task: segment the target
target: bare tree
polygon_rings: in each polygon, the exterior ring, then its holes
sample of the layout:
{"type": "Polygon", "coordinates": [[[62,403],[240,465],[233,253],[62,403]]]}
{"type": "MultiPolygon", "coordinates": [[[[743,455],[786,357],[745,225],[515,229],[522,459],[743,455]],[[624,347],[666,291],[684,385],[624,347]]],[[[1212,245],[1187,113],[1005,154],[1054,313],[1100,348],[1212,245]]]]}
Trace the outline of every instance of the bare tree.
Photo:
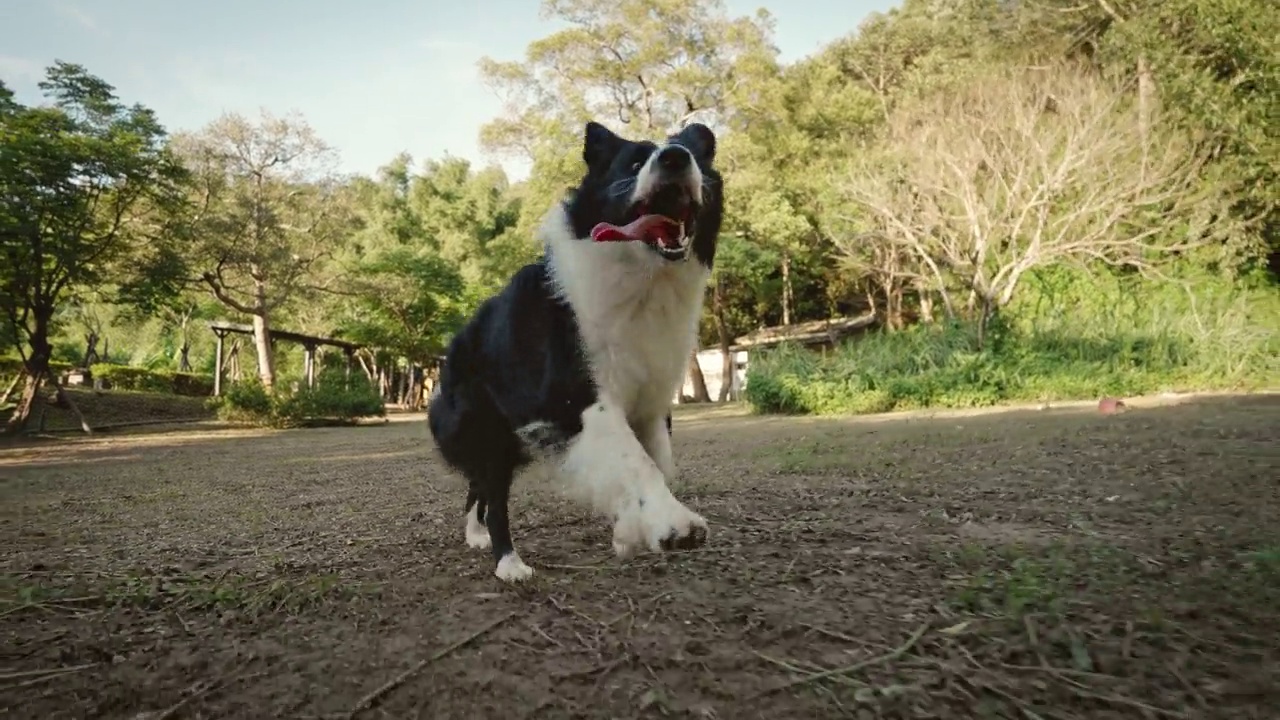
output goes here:
{"type": "Polygon", "coordinates": [[[1207,224],[1217,206],[1213,187],[1200,176],[1201,160],[1190,139],[1154,117],[1149,125],[1136,121],[1136,114],[1151,112],[1150,106],[1136,107],[1127,92],[1077,67],[1063,64],[1047,68],[996,70],[965,87],[899,108],[890,119],[885,155],[856,167],[843,191],[880,231],[836,244],[851,262],[865,262],[868,241],[885,245],[882,256],[895,259],[899,250],[909,257],[914,270],[940,296],[949,316],[957,314],[956,289],[968,294],[963,306],[976,315],[980,344],[992,314],[1012,300],[1022,278],[1033,268],[1069,261],[1096,261],[1151,271],[1162,257],[1208,242],[1207,224]]]}
{"type": "Polygon", "coordinates": [[[893,330],[899,330],[906,326],[905,310],[907,290],[914,288],[923,290],[920,276],[917,270],[918,265],[905,245],[894,241],[877,232],[863,233],[856,241],[840,243],[842,249],[842,265],[855,276],[861,278],[861,285],[869,307],[883,326],[893,330]]]}

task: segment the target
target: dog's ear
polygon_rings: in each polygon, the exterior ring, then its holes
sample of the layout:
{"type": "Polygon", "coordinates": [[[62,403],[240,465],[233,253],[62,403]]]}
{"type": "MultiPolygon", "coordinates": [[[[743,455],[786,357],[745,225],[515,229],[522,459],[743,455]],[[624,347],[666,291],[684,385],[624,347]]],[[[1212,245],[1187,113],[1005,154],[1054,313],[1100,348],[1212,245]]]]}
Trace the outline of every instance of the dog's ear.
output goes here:
{"type": "Polygon", "coordinates": [[[712,130],[707,126],[701,123],[691,123],[686,126],[672,139],[687,148],[697,156],[709,163],[713,161],[716,153],[716,137],[712,130]]]}
{"type": "Polygon", "coordinates": [[[592,121],[588,121],[585,128],[584,137],[583,159],[589,168],[594,168],[601,164],[606,164],[613,159],[622,143],[622,139],[602,124],[592,121]]]}

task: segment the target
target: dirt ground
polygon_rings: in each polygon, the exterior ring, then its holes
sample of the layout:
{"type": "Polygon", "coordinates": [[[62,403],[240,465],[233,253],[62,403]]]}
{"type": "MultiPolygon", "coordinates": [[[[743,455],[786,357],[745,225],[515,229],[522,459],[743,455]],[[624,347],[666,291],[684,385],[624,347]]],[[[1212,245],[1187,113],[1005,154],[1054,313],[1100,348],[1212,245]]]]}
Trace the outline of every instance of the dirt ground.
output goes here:
{"type": "Polygon", "coordinates": [[[493,576],[490,556],[463,544],[462,486],[435,461],[422,419],[404,416],[382,426],[274,432],[231,430],[134,434],[0,447],[0,634],[0,716],[19,718],[918,718],[1276,718],[1280,695],[1280,395],[1137,404],[1118,416],[1080,408],[823,420],[751,417],[734,408],[683,410],[676,418],[677,494],[712,522],[711,540],[703,551],[619,561],[610,556],[610,527],[562,498],[544,475],[522,477],[513,502],[513,528],[522,556],[538,572],[528,587],[505,587],[493,576]]]}

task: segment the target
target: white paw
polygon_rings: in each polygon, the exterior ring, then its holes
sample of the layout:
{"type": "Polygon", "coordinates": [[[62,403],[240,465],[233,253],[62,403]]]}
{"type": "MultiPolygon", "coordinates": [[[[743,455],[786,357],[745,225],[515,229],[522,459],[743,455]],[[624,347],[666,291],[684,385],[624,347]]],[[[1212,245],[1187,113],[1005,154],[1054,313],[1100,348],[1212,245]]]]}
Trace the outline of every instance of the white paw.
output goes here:
{"type": "Polygon", "coordinates": [[[468,532],[466,536],[466,542],[468,547],[478,549],[487,549],[491,547],[491,539],[487,531],[483,531],[479,533],[474,533],[468,532]]]}
{"type": "Polygon", "coordinates": [[[505,582],[520,582],[529,579],[534,573],[533,569],[524,563],[516,553],[512,552],[501,559],[498,564],[495,573],[497,577],[505,582]]]}
{"type": "Polygon", "coordinates": [[[466,526],[466,543],[470,548],[486,549],[491,547],[491,539],[487,528],[476,519],[474,509],[467,511],[466,526]]]}
{"type": "Polygon", "coordinates": [[[672,496],[660,501],[634,504],[621,513],[615,525],[613,543],[615,553],[622,559],[644,552],[691,550],[707,543],[709,532],[706,520],[686,507],[672,496]]]}

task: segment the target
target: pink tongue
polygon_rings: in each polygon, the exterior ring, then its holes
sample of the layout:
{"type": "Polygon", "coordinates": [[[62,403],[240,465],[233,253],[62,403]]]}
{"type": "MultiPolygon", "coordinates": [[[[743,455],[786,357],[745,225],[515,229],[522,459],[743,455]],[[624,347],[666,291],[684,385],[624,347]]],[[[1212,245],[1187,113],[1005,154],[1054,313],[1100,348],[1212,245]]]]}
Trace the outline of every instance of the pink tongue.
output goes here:
{"type": "Polygon", "coordinates": [[[619,226],[608,223],[601,223],[592,228],[591,235],[593,241],[599,242],[647,240],[651,235],[662,244],[670,244],[675,235],[674,229],[675,223],[665,216],[653,214],[645,214],[625,226],[619,226]]]}

